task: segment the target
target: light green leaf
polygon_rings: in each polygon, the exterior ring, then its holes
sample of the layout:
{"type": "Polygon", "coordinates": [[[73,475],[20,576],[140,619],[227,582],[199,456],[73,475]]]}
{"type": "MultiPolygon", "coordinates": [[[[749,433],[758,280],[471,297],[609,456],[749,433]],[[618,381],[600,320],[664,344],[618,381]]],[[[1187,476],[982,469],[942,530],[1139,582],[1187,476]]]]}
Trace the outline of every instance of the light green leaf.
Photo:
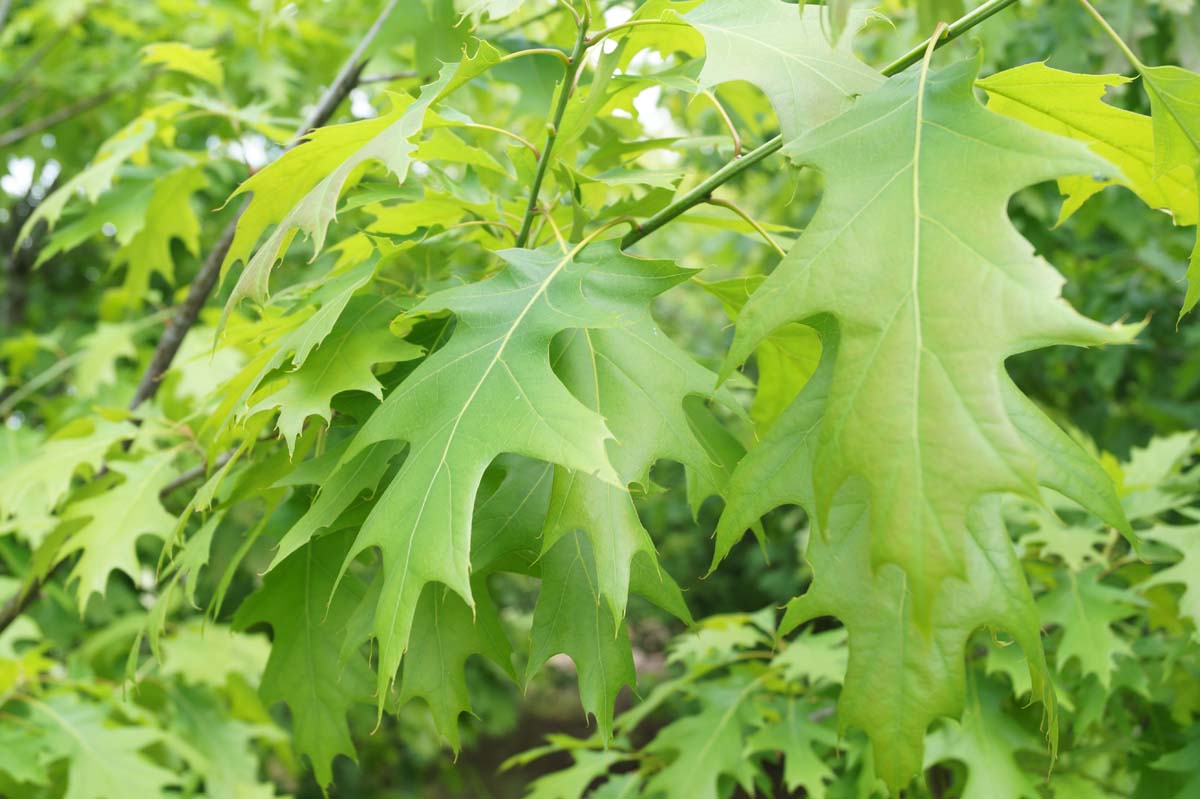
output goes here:
{"type": "Polygon", "coordinates": [[[1143,532],[1142,536],[1147,540],[1166,545],[1181,554],[1179,560],[1165,569],[1154,573],[1151,577],[1138,585],[1138,590],[1144,590],[1159,585],[1182,585],[1184,590],[1179,600],[1181,613],[1192,620],[1198,635],[1200,635],[1200,526],[1178,526],[1158,525],[1143,532]]]}
{"type": "Polygon", "coordinates": [[[103,706],[84,702],[72,695],[63,694],[33,704],[34,722],[46,733],[49,753],[47,759],[67,759],[66,793],[62,799],[121,799],[131,796],[148,799],[168,796],[166,788],[179,782],[177,776],[150,761],[141,751],[163,739],[162,731],[147,726],[114,726],[107,722],[107,714],[103,706]]]}
{"type": "Polygon", "coordinates": [[[1050,136],[984,110],[972,94],[977,63],[969,61],[932,74],[907,73],[860,100],[854,109],[789,145],[794,158],[823,172],[829,189],[805,235],[744,306],[724,373],[748,357],[767,336],[787,323],[817,319],[825,350],[819,372],[734,474],[718,535],[719,554],[761,513],[784,502],[799,502],[809,510],[813,525],[808,556],[815,573],[812,589],[790,607],[785,629],[817,616],[838,615],[849,630],[852,648],[839,721],[865,729],[872,738],[877,771],[896,790],[921,769],[920,739],[933,718],[960,713],[963,700],[963,647],[972,630],[987,623],[1011,631],[1035,664],[1040,661],[1039,624],[1019,566],[987,495],[1010,491],[1038,501],[1042,484],[1067,494],[1116,527],[1129,531],[1108,474],[1014,388],[1002,365],[1013,354],[1054,344],[1125,343],[1138,329],[1099,325],[1076,314],[1058,295],[1062,281],[1005,218],[1008,198],[1023,186],[1065,174],[1091,173],[1104,166],[1081,145],[1050,136]]]}
{"type": "Polygon", "coordinates": [[[1178,225],[1196,225],[1198,208],[1196,179],[1188,165],[1164,171],[1156,166],[1154,127],[1150,117],[1124,110],[1103,102],[1108,88],[1128,83],[1129,79],[1116,75],[1088,75],[1071,73],[1051,68],[1041,61],[994,74],[977,82],[989,95],[988,108],[1047,131],[1082,141],[1119,169],[1121,173],[1103,182],[1090,174],[1060,178],[1059,187],[1067,197],[1060,216],[1060,222],[1070,216],[1092,196],[1114,182],[1126,185],[1150,207],[1169,211],[1178,225]]]}
{"type": "Polygon", "coordinates": [[[62,512],[65,520],[87,520],[85,524],[68,538],[57,557],[62,560],[77,552],[81,555],[69,574],[68,582],[76,582],[76,593],[81,613],[92,593],[105,594],[109,573],[118,569],[136,580],[140,569],[135,545],[144,534],[166,540],[176,527],[176,519],[164,509],[159,500],[159,492],[177,475],[172,466],[175,456],[174,451],[164,451],[133,461],[110,462],[109,470],[125,477],[122,482],[106,491],[71,504],[62,512]]]}
{"type": "Polygon", "coordinates": [[[398,304],[385,297],[367,295],[353,298],[329,334],[299,367],[284,376],[278,389],[270,391],[244,412],[247,417],[262,411],[279,409],[278,427],[291,452],[307,418],[316,415],[326,422],[330,421],[332,398],[341,392],[362,391],[382,399],[382,387],[372,371],[375,365],[415,359],[421,356],[423,349],[399,338],[390,331],[389,324],[402,310],[398,304]]]}
{"type": "Polygon", "coordinates": [[[1040,597],[1038,603],[1044,622],[1061,628],[1062,637],[1057,651],[1056,662],[1059,670],[1063,671],[1072,660],[1077,660],[1084,675],[1096,675],[1103,687],[1110,685],[1117,656],[1134,656],[1130,644],[1111,627],[1115,622],[1133,615],[1140,600],[1131,592],[1101,583],[1101,568],[1094,566],[1079,574],[1066,573],[1065,578],[1048,593],[1040,597]]]}
{"type": "Polygon", "coordinates": [[[94,473],[99,469],[107,452],[120,440],[132,437],[137,428],[125,421],[115,422],[100,418],[80,421],[61,430],[42,445],[34,456],[25,461],[20,469],[9,470],[0,477],[0,513],[6,519],[15,516],[24,518],[44,516],[56,508],[66,494],[75,475],[84,470],[94,473]]]}
{"type": "Polygon", "coordinates": [[[212,48],[195,48],[183,42],[161,42],[145,46],[142,51],[142,65],[160,65],[166,69],[190,75],[219,88],[224,84],[224,71],[212,48]]]}
{"type": "MultiPolygon", "coordinates": [[[[780,0],[709,0],[682,17],[704,35],[707,53],[699,81],[704,88],[732,80],[747,80],[763,89],[775,107],[786,142],[841,113],[854,97],[879,87],[882,77],[852,54],[848,35],[837,43],[831,43],[823,26],[821,7],[809,4],[798,15],[795,7],[780,0]]],[[[858,29],[865,17],[857,12],[847,26],[851,32],[858,29]]]]}

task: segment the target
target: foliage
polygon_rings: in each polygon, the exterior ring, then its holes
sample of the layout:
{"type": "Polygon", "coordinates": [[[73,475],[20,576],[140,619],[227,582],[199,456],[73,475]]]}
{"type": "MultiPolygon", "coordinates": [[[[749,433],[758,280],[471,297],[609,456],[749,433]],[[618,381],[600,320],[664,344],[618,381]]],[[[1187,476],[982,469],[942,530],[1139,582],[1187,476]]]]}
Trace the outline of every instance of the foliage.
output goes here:
{"type": "Polygon", "coordinates": [[[468,795],[484,738],[524,729],[532,708],[572,678],[573,732],[509,761],[514,774],[566,753],[572,764],[530,781],[531,797],[726,797],[737,791],[814,796],[1185,796],[1196,784],[1196,633],[1200,612],[1195,328],[1189,315],[1200,294],[1200,65],[1191,62],[1200,27],[1193,4],[953,2],[789,3],[779,0],[395,0],[385,3],[0,2],[0,154],[6,159],[0,473],[0,794],[35,797],[315,795],[435,782],[468,795]]]}

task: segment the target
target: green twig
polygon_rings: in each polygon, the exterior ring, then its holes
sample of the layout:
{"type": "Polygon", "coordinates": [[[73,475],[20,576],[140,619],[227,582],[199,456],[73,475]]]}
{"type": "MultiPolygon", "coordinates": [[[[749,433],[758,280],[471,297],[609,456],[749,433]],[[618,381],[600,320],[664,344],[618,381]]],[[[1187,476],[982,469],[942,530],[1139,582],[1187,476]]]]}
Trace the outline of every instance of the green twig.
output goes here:
{"type": "Polygon", "coordinates": [[[555,141],[587,49],[587,31],[589,19],[586,11],[579,23],[577,39],[572,53],[567,60],[563,80],[558,99],[548,126],[547,140],[541,152],[530,191],[529,198],[515,246],[519,248],[526,246],[533,221],[537,211],[540,190],[551,160],[555,141]]]}
{"type": "MultiPolygon", "coordinates": [[[[782,149],[784,142],[780,134],[739,158],[730,162],[678,199],[652,216],[624,237],[620,246],[628,248],[697,205],[709,201],[714,190],[761,161],[782,149]]],[[[884,68],[881,73],[886,76],[896,75],[921,60],[930,46],[937,49],[1004,9],[1015,4],[1017,0],[989,0],[954,23],[944,28],[884,68]]]]}

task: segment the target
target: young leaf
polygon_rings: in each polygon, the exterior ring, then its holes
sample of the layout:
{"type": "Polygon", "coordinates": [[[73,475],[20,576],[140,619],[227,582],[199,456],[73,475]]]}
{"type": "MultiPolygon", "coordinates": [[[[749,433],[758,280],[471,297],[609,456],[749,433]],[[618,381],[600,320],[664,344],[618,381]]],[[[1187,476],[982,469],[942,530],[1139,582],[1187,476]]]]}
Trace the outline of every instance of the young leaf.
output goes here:
{"type": "Polygon", "coordinates": [[[1119,169],[1120,173],[1103,182],[1092,175],[1071,176],[1059,179],[1060,189],[1067,198],[1059,219],[1065,220],[1095,194],[1114,182],[1126,185],[1152,208],[1167,210],[1179,225],[1195,225],[1199,206],[1195,174],[1186,165],[1163,171],[1156,166],[1154,129],[1151,118],[1115,107],[1103,101],[1108,88],[1128,83],[1129,79],[1116,75],[1082,75],[1049,68],[1044,62],[1035,62],[990,76],[977,82],[989,95],[988,108],[1047,131],[1083,141],[1119,169]]]}
{"type": "Polygon", "coordinates": [[[448,65],[435,82],[426,86],[417,100],[406,95],[389,95],[391,108],[377,118],[314,130],[303,143],[245,181],[230,198],[246,193],[253,195],[239,219],[234,237],[223,264],[222,274],[240,260],[245,266],[226,305],[225,316],[245,297],[262,303],[268,295],[270,272],[299,230],[313,239],[315,253],[323,248],[326,231],[336,215],[338,199],[363,165],[378,160],[402,183],[406,177],[416,145],[412,140],[421,129],[426,111],[450,82],[455,69],[448,65]],[[276,227],[260,245],[259,238],[271,224],[276,227]]]}
{"type": "Polygon", "coordinates": [[[1129,529],[1107,474],[1017,391],[1002,368],[1009,355],[1053,344],[1091,345],[1129,341],[1138,329],[1099,325],[1078,315],[1058,296],[1062,280],[1013,229],[1005,214],[1008,197],[1026,185],[1059,176],[1098,172],[1106,166],[1079,144],[1052,137],[984,110],[971,93],[977,62],[967,61],[930,75],[926,70],[893,79],[845,114],[790,145],[793,157],[824,172],[829,189],[803,238],[745,305],[724,372],[745,359],[769,333],[790,322],[831,316],[823,336],[828,373],[813,379],[759,446],[739,467],[730,490],[763,484],[762,502],[746,496],[731,505],[718,533],[719,542],[737,536],[746,521],[782,500],[804,502],[816,527],[810,543],[814,585],[789,611],[789,626],[820,615],[840,616],[851,633],[850,668],[841,702],[841,723],[864,727],[872,738],[878,771],[893,788],[901,788],[920,767],[920,739],[933,717],[958,714],[962,705],[962,647],[971,631],[985,622],[1011,630],[1027,651],[1039,652],[1036,613],[1030,613],[1028,590],[1003,532],[992,532],[979,503],[985,495],[1013,491],[1038,501],[1040,484],[1063,491],[1119,529],[1129,529]],[[968,584],[970,600],[958,599],[968,584]]]}

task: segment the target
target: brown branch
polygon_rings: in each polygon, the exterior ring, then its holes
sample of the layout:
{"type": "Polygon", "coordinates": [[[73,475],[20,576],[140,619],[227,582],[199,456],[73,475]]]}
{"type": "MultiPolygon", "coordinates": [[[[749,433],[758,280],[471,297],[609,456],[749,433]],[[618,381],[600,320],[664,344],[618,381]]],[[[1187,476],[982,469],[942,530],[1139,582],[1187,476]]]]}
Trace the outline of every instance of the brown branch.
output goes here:
{"type": "MultiPolygon", "coordinates": [[[[170,367],[187,333],[194,324],[219,278],[222,265],[232,242],[238,222],[247,205],[248,200],[228,223],[216,245],[209,253],[196,277],[191,284],[186,299],[178,307],[168,323],[130,403],[130,410],[135,409],[156,394],[164,374],[170,367]]],[[[297,145],[309,131],[325,124],[332,116],[338,106],[357,84],[366,65],[366,53],[399,0],[392,0],[381,12],[345,62],[338,74],[308,117],[298,130],[288,149],[297,145]]]]}
{"type": "Polygon", "coordinates": [[[0,149],[13,144],[29,136],[43,131],[59,123],[84,113],[104,103],[121,92],[127,89],[122,86],[114,86],[88,98],[84,99],[60,109],[46,116],[0,134],[0,149]]]}

